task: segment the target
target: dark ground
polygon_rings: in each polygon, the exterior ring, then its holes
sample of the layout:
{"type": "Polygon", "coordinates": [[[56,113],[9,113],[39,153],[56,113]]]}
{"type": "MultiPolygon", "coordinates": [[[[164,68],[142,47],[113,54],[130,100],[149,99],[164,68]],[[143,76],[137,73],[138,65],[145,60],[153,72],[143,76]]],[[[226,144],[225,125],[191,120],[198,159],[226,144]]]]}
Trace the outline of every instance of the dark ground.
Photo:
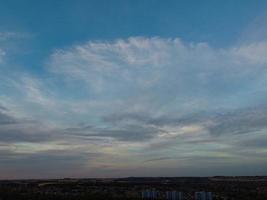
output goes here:
{"type": "Polygon", "coordinates": [[[256,177],[189,177],[171,178],[167,177],[157,178],[133,178],[111,179],[72,179],[40,180],[4,180],[0,181],[0,200],[72,200],[104,200],[120,199],[127,200],[141,199],[141,191],[147,189],[156,189],[159,193],[159,199],[165,199],[164,195],[166,191],[174,190],[183,192],[184,199],[194,199],[194,192],[201,191],[208,191],[212,192],[214,200],[267,200],[267,177],[260,176],[256,177]]]}

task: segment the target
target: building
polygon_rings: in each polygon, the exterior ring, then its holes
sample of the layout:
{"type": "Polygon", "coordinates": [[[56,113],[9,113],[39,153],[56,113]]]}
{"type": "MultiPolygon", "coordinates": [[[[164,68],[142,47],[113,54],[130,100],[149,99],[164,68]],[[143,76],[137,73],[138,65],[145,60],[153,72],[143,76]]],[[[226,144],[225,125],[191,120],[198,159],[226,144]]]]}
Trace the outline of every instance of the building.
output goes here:
{"type": "Polygon", "coordinates": [[[182,193],[181,192],[173,191],[167,191],[166,194],[166,199],[169,200],[182,200],[182,193]]]}
{"type": "Polygon", "coordinates": [[[143,191],[142,192],[142,199],[157,199],[158,195],[158,192],[155,190],[145,190],[143,191]]]}
{"type": "Polygon", "coordinates": [[[200,192],[196,192],[195,195],[195,200],[212,200],[212,193],[210,192],[206,192],[202,191],[200,192]]]}

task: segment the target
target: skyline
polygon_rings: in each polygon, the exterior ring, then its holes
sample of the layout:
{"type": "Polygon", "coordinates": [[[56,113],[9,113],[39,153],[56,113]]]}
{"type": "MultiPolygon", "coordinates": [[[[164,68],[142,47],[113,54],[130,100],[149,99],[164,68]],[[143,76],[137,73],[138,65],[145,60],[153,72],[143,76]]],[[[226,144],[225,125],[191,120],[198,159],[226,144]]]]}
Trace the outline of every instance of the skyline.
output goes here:
{"type": "Polygon", "coordinates": [[[33,178],[158,176],[205,176],[228,175],[266,175],[267,137],[267,37],[267,1],[159,1],[120,1],[48,1],[42,2],[30,1],[0,1],[0,162],[0,179],[33,178]]]}

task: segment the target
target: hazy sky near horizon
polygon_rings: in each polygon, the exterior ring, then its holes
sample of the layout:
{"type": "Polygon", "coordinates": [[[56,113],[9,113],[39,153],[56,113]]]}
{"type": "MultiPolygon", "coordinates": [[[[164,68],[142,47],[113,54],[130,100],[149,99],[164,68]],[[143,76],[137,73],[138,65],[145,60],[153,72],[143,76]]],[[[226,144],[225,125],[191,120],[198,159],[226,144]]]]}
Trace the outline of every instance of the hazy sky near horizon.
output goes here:
{"type": "Polygon", "coordinates": [[[207,0],[201,1],[183,0],[87,0],[55,0],[40,1],[32,0],[0,0],[0,179],[29,178],[99,177],[150,176],[202,176],[225,175],[267,175],[267,0],[207,0]]]}

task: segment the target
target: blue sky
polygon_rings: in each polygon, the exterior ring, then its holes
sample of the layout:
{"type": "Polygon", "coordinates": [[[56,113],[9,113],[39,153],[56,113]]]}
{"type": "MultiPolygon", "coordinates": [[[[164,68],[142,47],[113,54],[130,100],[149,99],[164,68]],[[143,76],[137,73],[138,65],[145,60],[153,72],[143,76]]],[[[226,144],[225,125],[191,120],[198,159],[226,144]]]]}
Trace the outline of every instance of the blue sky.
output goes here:
{"type": "Polygon", "coordinates": [[[66,1],[0,1],[0,173],[1,179],[22,178],[102,177],[145,176],[202,176],[225,175],[266,175],[267,137],[267,92],[266,88],[267,44],[267,1],[161,1],[157,0],[115,1],[66,1]]]}

